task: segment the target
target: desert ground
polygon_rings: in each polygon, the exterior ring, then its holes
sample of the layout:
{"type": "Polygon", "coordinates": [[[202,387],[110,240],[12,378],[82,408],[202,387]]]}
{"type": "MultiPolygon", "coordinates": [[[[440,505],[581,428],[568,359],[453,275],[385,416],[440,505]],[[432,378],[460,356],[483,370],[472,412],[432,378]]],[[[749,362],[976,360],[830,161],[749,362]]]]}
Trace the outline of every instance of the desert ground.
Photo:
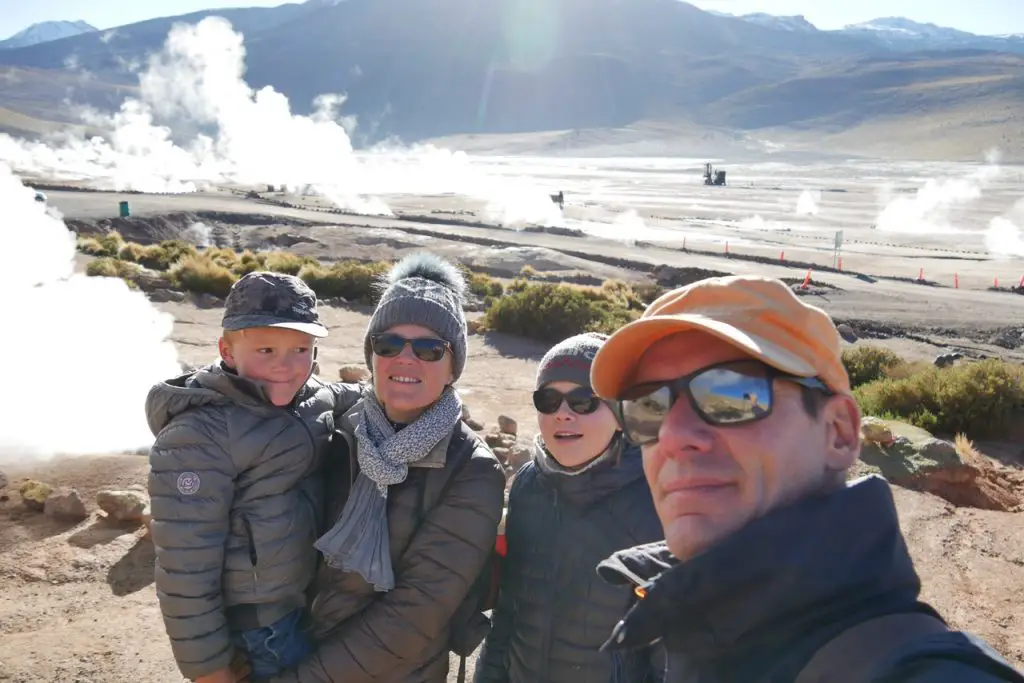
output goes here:
{"type": "MultiPolygon", "coordinates": [[[[33,179],[73,230],[89,232],[116,227],[129,239],[156,240],[184,235],[197,221],[207,226],[212,243],[237,248],[283,248],[324,259],[380,259],[426,248],[509,278],[529,264],[541,278],[577,280],[616,278],[641,282],[671,277],[667,267],[727,273],[756,273],[799,280],[813,267],[810,299],[855,328],[864,343],[884,344],[909,357],[927,360],[950,348],[972,357],[998,356],[1024,362],[1024,297],[1009,290],[1024,274],[1024,253],[1003,242],[1004,255],[988,252],[985,235],[994,218],[1012,220],[1022,171],[1013,167],[853,162],[842,166],[730,165],[728,187],[704,187],[700,180],[703,160],[491,159],[481,160],[494,183],[481,193],[378,193],[395,215],[385,217],[332,212],[323,198],[222,184],[194,194],[169,195],[84,191],[69,180],[33,179]],[[512,205],[494,200],[501,178],[532,177],[545,193],[565,191],[566,207],[550,220],[516,216],[512,205]],[[842,273],[831,269],[835,230],[844,230],[842,273]],[[119,201],[129,201],[134,218],[116,220],[119,201]],[[997,277],[1003,291],[989,290],[997,277]]],[[[145,486],[147,461],[137,454],[0,463],[12,484],[27,476],[77,488],[93,516],[72,526],[26,510],[9,487],[0,513],[0,682],[179,681],[165,638],[152,585],[153,550],[142,529],[111,526],[97,518],[93,501],[97,489],[145,486]]],[[[1024,666],[1024,533],[1020,514],[956,507],[935,496],[897,488],[901,521],[924,583],[924,595],[958,627],[977,632],[1017,666],[1024,666]]],[[[470,336],[468,369],[458,385],[474,417],[491,429],[501,414],[516,419],[522,442],[537,432],[529,398],[543,344],[491,332],[470,336]]],[[[174,316],[173,340],[183,364],[197,365],[214,360],[221,310],[184,302],[153,304],[174,316]]],[[[342,365],[363,363],[363,336],[370,310],[355,305],[323,309],[330,334],[319,355],[321,376],[334,380],[342,365]]],[[[1012,468],[1024,468],[1024,451],[1019,443],[977,444],[1012,468]]],[[[533,205],[532,213],[547,213],[552,207],[533,205]]]]}

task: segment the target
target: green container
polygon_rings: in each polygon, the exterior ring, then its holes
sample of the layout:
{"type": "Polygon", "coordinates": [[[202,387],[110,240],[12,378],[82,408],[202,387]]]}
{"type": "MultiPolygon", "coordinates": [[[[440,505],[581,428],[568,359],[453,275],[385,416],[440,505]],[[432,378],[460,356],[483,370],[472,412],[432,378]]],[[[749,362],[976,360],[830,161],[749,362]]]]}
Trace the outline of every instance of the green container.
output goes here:
{"type": "Polygon", "coordinates": [[[129,201],[120,201],[119,204],[119,216],[125,218],[130,216],[129,201]]]}

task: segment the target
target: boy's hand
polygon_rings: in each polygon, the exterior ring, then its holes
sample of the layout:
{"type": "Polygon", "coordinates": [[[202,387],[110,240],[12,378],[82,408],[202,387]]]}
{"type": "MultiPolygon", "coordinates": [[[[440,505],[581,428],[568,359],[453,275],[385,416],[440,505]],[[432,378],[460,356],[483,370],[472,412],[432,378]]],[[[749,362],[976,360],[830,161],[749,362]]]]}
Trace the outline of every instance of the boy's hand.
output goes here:
{"type": "Polygon", "coordinates": [[[195,679],[194,683],[236,683],[235,675],[229,667],[195,679]]]}

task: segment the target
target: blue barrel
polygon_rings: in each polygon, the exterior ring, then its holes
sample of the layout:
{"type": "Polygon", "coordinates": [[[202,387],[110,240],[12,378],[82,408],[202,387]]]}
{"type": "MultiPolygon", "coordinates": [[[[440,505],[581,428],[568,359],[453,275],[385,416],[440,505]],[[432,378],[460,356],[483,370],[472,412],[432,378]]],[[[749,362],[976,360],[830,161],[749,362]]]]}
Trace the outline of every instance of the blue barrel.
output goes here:
{"type": "Polygon", "coordinates": [[[130,216],[130,210],[128,201],[119,201],[119,216],[125,218],[130,216]]]}

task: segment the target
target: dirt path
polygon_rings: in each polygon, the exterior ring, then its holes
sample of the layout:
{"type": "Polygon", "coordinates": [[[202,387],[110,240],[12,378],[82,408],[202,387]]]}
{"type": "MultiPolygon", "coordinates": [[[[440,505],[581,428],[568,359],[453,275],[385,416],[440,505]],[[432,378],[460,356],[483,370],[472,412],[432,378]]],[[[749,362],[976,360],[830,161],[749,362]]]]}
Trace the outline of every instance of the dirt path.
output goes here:
{"type": "MultiPolygon", "coordinates": [[[[0,503],[0,683],[108,683],[136,681],[177,683],[180,679],[171,660],[152,585],[153,549],[138,530],[110,528],[92,519],[77,525],[63,525],[24,510],[14,498],[0,503]]],[[[896,494],[902,522],[925,585],[925,596],[950,617],[954,626],[978,632],[1020,667],[1024,664],[1024,530],[1020,515],[957,509],[932,496],[899,490],[896,494]]],[[[526,439],[536,431],[528,396],[543,346],[503,335],[470,336],[470,359],[460,387],[474,415],[491,427],[501,413],[516,418],[526,439]]],[[[13,482],[30,474],[56,485],[74,485],[90,507],[100,488],[145,486],[147,458],[125,455],[61,460],[35,466],[3,467],[13,482]]],[[[326,309],[324,316],[331,332],[321,354],[322,376],[333,379],[343,363],[363,363],[362,341],[367,319],[365,312],[343,309],[326,309]]],[[[177,318],[174,334],[183,361],[199,365],[213,359],[221,309],[200,310],[185,304],[160,304],[177,318]]]]}

